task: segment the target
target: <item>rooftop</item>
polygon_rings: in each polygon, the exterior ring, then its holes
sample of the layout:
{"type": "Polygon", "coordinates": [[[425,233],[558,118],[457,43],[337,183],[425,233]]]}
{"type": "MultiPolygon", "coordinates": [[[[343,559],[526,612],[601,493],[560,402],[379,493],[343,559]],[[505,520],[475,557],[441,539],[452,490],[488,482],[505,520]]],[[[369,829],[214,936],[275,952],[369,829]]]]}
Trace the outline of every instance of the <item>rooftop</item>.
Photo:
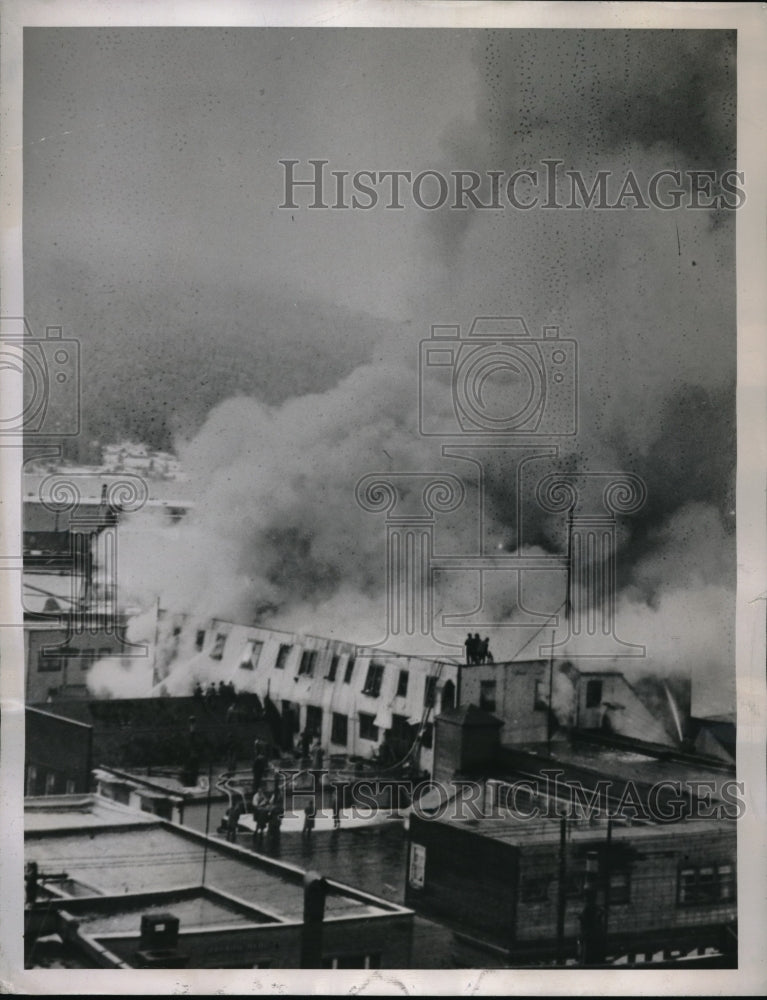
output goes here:
{"type": "MultiPolygon", "coordinates": [[[[554,817],[530,819],[519,818],[507,812],[495,812],[480,818],[472,818],[466,809],[466,816],[456,815],[460,810],[449,810],[440,821],[470,833],[475,833],[516,846],[559,843],[561,833],[561,819],[554,817]]],[[[647,823],[632,823],[616,820],[612,822],[611,837],[613,841],[630,843],[683,836],[686,840],[700,836],[711,840],[716,836],[735,836],[735,820],[704,819],[670,825],[647,823]]],[[[586,820],[567,821],[567,842],[598,845],[606,843],[607,821],[603,818],[590,822],[586,820]]]]}
{"type": "Polygon", "coordinates": [[[42,834],[50,831],[79,830],[106,827],[118,828],[124,826],[151,825],[157,818],[126,807],[112,800],[96,795],[56,795],[26,798],[24,804],[25,832],[29,835],[42,834]]]}
{"type": "MultiPolygon", "coordinates": [[[[65,872],[70,881],[89,885],[98,893],[112,896],[200,885],[204,878],[205,885],[253,904],[275,920],[301,921],[304,915],[303,869],[280,862],[163,821],[96,796],[60,796],[52,809],[41,808],[38,800],[26,800],[25,861],[36,861],[42,871],[65,872]]],[[[331,882],[326,905],[327,917],[367,917],[402,911],[398,906],[337,882],[331,882]]]]}
{"type": "Polygon", "coordinates": [[[681,760],[671,751],[667,754],[653,754],[637,749],[591,744],[585,739],[570,739],[555,739],[548,743],[529,743],[504,746],[497,765],[497,771],[538,773],[544,768],[559,768],[565,772],[565,778],[579,779],[585,782],[609,778],[613,781],[624,782],[631,781],[638,785],[651,786],[664,781],[688,782],[706,780],[715,782],[717,787],[735,772],[723,764],[716,765],[706,760],[681,760]]]}
{"type": "Polygon", "coordinates": [[[67,910],[76,915],[78,924],[90,935],[137,932],[141,916],[171,910],[185,929],[242,926],[256,923],[273,922],[273,918],[235,898],[200,886],[154,893],[123,896],[118,899],[114,898],[69,900],[64,905],[67,910]]]}
{"type": "Polygon", "coordinates": [[[82,504],[101,504],[102,485],[112,483],[121,477],[129,475],[139,476],[144,482],[149,492],[149,501],[181,507],[193,507],[193,503],[180,495],[182,491],[188,490],[188,484],[182,480],[153,478],[140,473],[127,471],[123,473],[85,468],[75,468],[63,467],[55,472],[27,472],[24,476],[24,503],[31,504],[49,502],[53,485],[58,482],[69,479],[76,482],[82,504]]]}

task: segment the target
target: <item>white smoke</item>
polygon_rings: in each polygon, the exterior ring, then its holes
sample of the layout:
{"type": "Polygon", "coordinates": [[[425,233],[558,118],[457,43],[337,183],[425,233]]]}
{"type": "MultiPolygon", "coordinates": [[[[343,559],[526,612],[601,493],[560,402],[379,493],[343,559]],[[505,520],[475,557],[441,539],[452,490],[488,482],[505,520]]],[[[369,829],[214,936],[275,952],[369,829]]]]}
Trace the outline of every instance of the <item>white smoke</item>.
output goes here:
{"type": "MultiPolygon", "coordinates": [[[[290,397],[277,406],[242,395],[214,406],[200,431],[179,450],[195,509],[178,525],[159,528],[149,515],[135,515],[120,528],[120,596],[123,603],[188,615],[189,628],[214,616],[370,643],[383,639],[386,629],[386,552],[383,517],[362,510],[354,499],[355,483],[372,472],[454,471],[468,484],[465,506],[440,521],[450,552],[477,552],[477,486],[464,463],[449,460],[418,431],[418,342],[435,322],[468,324],[475,313],[523,315],[536,338],[544,325],[558,323],[564,336],[579,340],[580,430],[572,445],[561,444],[561,463],[569,468],[636,472],[648,480],[651,530],[632,548],[643,513],[619,524],[617,634],[648,649],[645,660],[604,661],[603,667],[634,672],[718,677],[722,705],[730,700],[732,683],[733,536],[722,527],[721,467],[729,461],[727,431],[719,443],[704,438],[698,421],[722,392],[726,406],[734,372],[733,226],[702,211],[445,212],[429,221],[403,250],[419,260],[412,295],[414,321],[326,392],[290,397]]],[[[676,100],[669,77],[684,87],[712,87],[699,95],[711,133],[727,133],[732,97],[725,44],[675,36],[635,45],[632,39],[561,33],[549,43],[561,47],[562,77],[525,85],[523,73],[535,67],[537,41],[493,38],[486,46],[509,46],[492,68],[483,54],[485,82],[478,90],[477,119],[454,127],[446,140],[448,171],[465,161],[477,170],[530,167],[561,153],[589,179],[600,169],[647,178],[658,169],[699,165],[698,156],[727,147],[723,139],[702,144],[674,105],[674,128],[636,113],[676,100]],[[619,116],[621,97],[638,103],[633,115],[619,116]],[[658,79],[647,73],[646,53],[659,63],[658,79]],[[578,97],[562,86],[562,79],[579,81],[578,97]],[[700,62],[710,74],[692,73],[700,62]]],[[[470,575],[437,574],[433,599],[435,612],[477,614],[477,631],[490,632],[495,660],[511,658],[533,637],[531,629],[488,629],[480,622],[517,623],[508,576],[488,574],[482,600],[470,575]]],[[[500,452],[488,462],[484,535],[504,546],[517,527],[508,461],[500,452]]],[[[562,575],[528,574],[525,606],[550,616],[565,598],[562,575]]],[[[539,517],[529,551],[564,551],[539,517]]],[[[446,427],[454,417],[449,394],[437,404],[446,427]]],[[[278,331],[271,331],[268,350],[278,352],[278,331]]],[[[166,636],[161,661],[173,654],[166,636]]]]}
{"type": "Polygon", "coordinates": [[[551,707],[560,725],[567,727],[573,724],[575,710],[576,688],[567,672],[562,669],[557,669],[553,675],[551,707]]]}
{"type": "Polygon", "coordinates": [[[95,662],[87,674],[87,685],[90,692],[97,698],[128,698],[147,697],[151,694],[153,685],[153,672],[151,659],[138,659],[118,657],[107,657],[95,662]]]}

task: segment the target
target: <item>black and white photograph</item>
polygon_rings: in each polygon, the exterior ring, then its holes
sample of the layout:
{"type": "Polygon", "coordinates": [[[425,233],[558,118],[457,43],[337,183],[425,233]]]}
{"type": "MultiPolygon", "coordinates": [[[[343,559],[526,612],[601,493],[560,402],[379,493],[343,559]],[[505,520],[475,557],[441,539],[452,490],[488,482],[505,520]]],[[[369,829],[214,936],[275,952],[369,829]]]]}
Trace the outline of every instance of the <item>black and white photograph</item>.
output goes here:
{"type": "Polygon", "coordinates": [[[2,805],[2,973],[10,993],[314,993],[761,993],[765,991],[765,609],[767,602],[764,99],[767,29],[762,5],[415,3],[15,3],[0,19],[3,177],[0,343],[2,805]]]}

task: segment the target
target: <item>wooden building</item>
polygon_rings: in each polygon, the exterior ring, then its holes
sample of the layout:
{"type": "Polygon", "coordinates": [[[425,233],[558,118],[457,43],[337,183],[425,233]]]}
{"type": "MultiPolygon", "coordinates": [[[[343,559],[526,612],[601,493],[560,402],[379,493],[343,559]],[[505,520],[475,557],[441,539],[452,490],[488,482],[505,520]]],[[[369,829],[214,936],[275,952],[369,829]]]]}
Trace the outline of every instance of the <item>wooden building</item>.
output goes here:
{"type": "Polygon", "coordinates": [[[595,823],[550,819],[527,821],[499,813],[485,819],[444,817],[438,820],[411,816],[406,903],[423,915],[447,923],[456,932],[457,948],[467,966],[524,966],[577,960],[585,900],[587,857],[593,851],[597,860],[597,900],[604,917],[605,963],[633,962],[639,954],[645,961],[695,952],[716,954],[724,965],[732,964],[732,957],[724,954],[728,931],[736,918],[736,830],[732,820],[690,821],[669,826],[637,825],[602,821],[595,823]]]}

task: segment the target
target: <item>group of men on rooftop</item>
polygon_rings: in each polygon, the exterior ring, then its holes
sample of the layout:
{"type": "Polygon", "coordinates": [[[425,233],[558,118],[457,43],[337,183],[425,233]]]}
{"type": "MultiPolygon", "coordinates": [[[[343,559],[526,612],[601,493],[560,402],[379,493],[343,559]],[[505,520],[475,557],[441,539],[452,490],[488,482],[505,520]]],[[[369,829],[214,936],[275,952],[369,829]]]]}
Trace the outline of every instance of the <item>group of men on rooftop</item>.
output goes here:
{"type": "Polygon", "coordinates": [[[466,663],[469,665],[476,665],[494,662],[493,656],[489,649],[489,636],[481,639],[478,633],[474,634],[469,633],[464,643],[466,650],[466,663]]]}

